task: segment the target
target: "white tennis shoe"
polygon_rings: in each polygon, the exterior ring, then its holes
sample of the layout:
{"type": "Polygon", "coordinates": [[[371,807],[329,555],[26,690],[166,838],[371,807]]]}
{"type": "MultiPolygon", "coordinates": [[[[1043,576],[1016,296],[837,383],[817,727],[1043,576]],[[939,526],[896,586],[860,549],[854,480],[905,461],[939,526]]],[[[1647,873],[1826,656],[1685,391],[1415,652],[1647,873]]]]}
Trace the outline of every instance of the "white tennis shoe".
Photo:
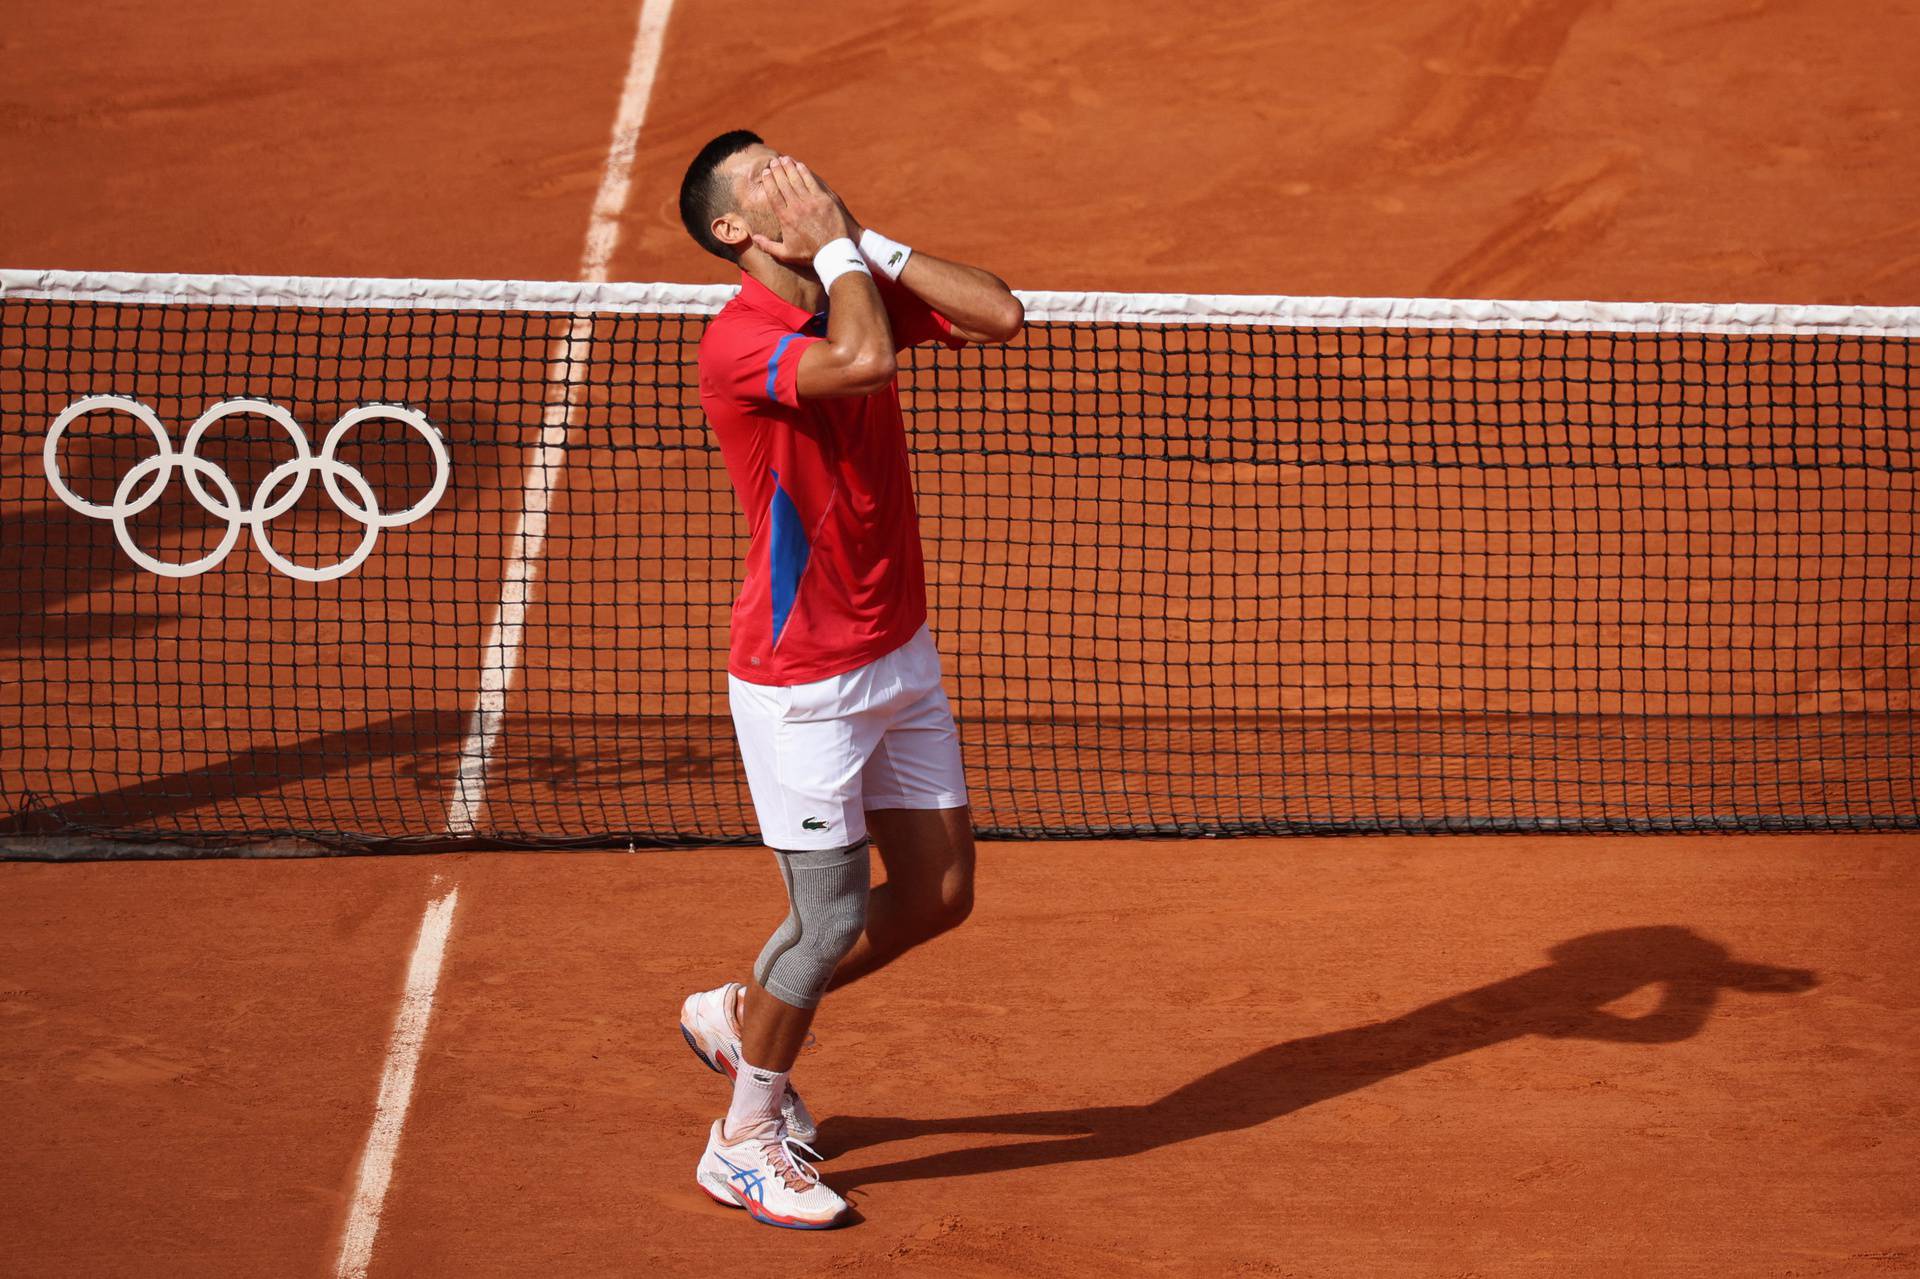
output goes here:
{"type": "Polygon", "coordinates": [[[716,1120],[697,1170],[699,1188],[723,1206],[744,1208],[757,1222],[790,1229],[826,1229],[837,1223],[848,1207],[845,1199],[821,1182],[817,1173],[799,1152],[819,1157],[809,1148],[782,1130],[728,1144],[723,1138],[724,1121],[716,1120]]]}
{"type": "MultiPolygon", "coordinates": [[[[742,986],[738,983],[729,983],[719,988],[690,995],[682,1004],[680,1027],[689,1046],[706,1065],[731,1081],[737,1076],[742,1054],[735,1008],[742,986]]],[[[814,1118],[795,1089],[789,1084],[780,1109],[787,1131],[797,1143],[807,1145],[817,1139],[818,1131],[814,1118]]]]}

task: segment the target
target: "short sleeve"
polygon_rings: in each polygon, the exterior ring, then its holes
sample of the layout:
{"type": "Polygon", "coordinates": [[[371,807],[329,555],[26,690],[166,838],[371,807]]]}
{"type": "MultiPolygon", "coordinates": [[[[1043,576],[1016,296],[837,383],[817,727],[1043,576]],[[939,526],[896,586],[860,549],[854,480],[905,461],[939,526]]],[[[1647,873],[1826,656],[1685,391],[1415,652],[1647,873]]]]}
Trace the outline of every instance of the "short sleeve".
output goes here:
{"type": "Polygon", "coordinates": [[[788,407],[799,407],[797,372],[804,349],[822,339],[769,324],[714,321],[703,340],[700,359],[703,380],[713,390],[748,405],[777,404],[788,407]]]}
{"type": "Polygon", "coordinates": [[[896,351],[938,340],[954,350],[965,345],[965,340],[956,335],[949,320],[905,287],[883,277],[876,276],[888,314],[896,351]]]}

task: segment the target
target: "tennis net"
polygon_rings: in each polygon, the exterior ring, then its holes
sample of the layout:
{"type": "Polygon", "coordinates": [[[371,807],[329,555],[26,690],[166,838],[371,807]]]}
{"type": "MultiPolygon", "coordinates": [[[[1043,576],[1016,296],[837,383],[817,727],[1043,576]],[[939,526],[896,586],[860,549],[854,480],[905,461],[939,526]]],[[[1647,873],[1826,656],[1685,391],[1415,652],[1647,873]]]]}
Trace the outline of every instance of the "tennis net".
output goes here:
{"type": "MultiPolygon", "coordinates": [[[[1027,294],[1029,327],[1009,346],[913,352],[902,373],[933,610],[982,833],[1015,837],[1326,832],[1796,830],[1917,828],[1914,593],[1917,309],[1027,294]]],[[[213,846],[289,837],[332,848],[750,843],[754,827],[726,707],[723,660],[745,529],[699,408],[693,361],[703,325],[732,292],[714,287],[145,276],[0,271],[0,820],[15,836],[68,833],[213,846]]]]}

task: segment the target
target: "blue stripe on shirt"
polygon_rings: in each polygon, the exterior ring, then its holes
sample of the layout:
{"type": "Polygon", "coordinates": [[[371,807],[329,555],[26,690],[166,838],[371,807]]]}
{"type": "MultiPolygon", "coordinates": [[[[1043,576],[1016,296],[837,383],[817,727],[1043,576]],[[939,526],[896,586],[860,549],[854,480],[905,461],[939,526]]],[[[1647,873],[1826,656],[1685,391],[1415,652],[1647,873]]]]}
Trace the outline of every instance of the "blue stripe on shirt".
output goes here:
{"type": "Polygon", "coordinates": [[[779,360],[787,348],[800,334],[790,332],[781,338],[769,359],[766,380],[766,397],[778,402],[777,383],[779,360]]]}

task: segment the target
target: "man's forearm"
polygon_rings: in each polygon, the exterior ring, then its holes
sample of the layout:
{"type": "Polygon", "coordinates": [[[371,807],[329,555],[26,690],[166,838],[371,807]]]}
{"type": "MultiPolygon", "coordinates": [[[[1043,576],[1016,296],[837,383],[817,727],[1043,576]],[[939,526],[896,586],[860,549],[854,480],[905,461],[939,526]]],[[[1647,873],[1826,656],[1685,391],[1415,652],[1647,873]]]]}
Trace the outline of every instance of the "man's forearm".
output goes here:
{"type": "Polygon", "coordinates": [[[846,358],[854,360],[891,357],[893,348],[890,328],[883,302],[872,279],[862,273],[851,272],[837,281],[832,292],[826,337],[829,344],[846,358]]]}
{"type": "Polygon", "coordinates": [[[871,259],[873,248],[890,246],[890,250],[909,254],[902,268],[895,270],[888,261],[875,261],[875,269],[884,270],[948,320],[959,335],[974,342],[1003,342],[1017,335],[1024,321],[1024,309],[1003,280],[985,270],[893,244],[882,237],[878,246],[864,233],[861,245],[871,259]]]}
{"type": "Polygon", "coordinates": [[[899,282],[947,318],[963,336],[976,340],[1007,341],[1018,333],[1024,321],[1024,308],[1001,279],[979,268],[915,251],[903,269],[899,282]]]}
{"type": "Polygon", "coordinates": [[[826,291],[829,317],[824,341],[809,344],[802,352],[796,372],[796,388],[802,399],[871,394],[892,381],[896,370],[890,326],[883,300],[862,254],[848,236],[833,238],[814,254],[811,269],[826,291]]]}

